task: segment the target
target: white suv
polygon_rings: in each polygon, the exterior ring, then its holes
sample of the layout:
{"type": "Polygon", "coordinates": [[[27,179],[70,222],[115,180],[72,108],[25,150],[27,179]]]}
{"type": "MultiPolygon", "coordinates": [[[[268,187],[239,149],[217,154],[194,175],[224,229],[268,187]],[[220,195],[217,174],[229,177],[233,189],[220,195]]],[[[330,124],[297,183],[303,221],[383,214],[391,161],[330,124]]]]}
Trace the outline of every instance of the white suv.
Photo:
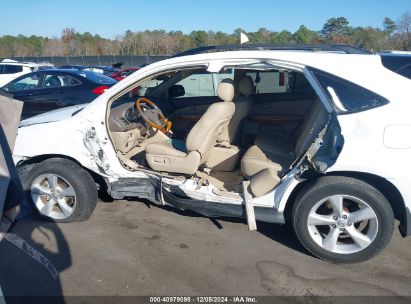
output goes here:
{"type": "MultiPolygon", "coordinates": [[[[89,217],[96,205],[98,187],[117,199],[128,197],[145,198],[156,204],[191,210],[210,217],[230,216],[247,218],[250,230],[256,230],[256,220],[273,223],[291,223],[300,242],[313,254],[331,262],[349,263],[367,260],[385,248],[393,234],[394,220],[398,218],[403,235],[411,234],[411,180],[410,175],[411,127],[410,80],[385,67],[380,56],[345,46],[286,47],[266,46],[230,46],[238,50],[200,53],[194,51],[146,66],[112,87],[90,104],[57,110],[23,121],[18,131],[14,156],[28,200],[42,217],[62,222],[80,221],[89,217]],[[217,83],[193,75],[212,74],[217,83]],[[136,88],[147,87],[148,82],[151,88],[135,97],[136,88]]],[[[212,46],[201,51],[213,51],[212,46]]]]}
{"type": "Polygon", "coordinates": [[[20,62],[13,60],[9,59],[5,59],[0,62],[0,87],[1,87],[13,80],[25,74],[30,73],[37,70],[41,68],[54,68],[53,64],[47,63],[40,63],[40,64],[28,62],[20,62]]]}

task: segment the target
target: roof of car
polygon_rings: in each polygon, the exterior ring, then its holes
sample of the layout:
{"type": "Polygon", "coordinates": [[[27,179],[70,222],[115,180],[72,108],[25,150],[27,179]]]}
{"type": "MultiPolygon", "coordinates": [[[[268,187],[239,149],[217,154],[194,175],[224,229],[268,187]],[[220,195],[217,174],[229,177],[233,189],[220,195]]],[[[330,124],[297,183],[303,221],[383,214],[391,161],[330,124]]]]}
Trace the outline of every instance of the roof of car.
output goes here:
{"type": "Polygon", "coordinates": [[[51,69],[51,68],[49,69],[44,69],[36,71],[36,73],[45,73],[43,72],[52,73],[62,73],[77,74],[82,73],[87,71],[84,71],[76,69],[63,69],[57,68],[51,69]]]}
{"type": "Polygon", "coordinates": [[[192,62],[228,60],[255,60],[275,60],[312,66],[320,68],[323,67],[327,70],[336,68],[340,69],[353,68],[355,69],[367,66],[372,66],[382,62],[380,55],[373,53],[358,53],[350,54],[338,52],[319,51],[293,50],[253,50],[236,50],[211,52],[173,57],[153,63],[139,70],[143,72],[148,69],[152,69],[158,66],[169,65],[192,62]]]}
{"type": "Polygon", "coordinates": [[[178,57],[198,54],[210,52],[233,51],[257,50],[261,51],[265,50],[278,51],[297,51],[320,52],[331,52],[349,54],[369,54],[372,53],[362,48],[356,46],[336,44],[236,44],[234,45],[219,45],[203,46],[184,51],[176,54],[172,57],[178,57]]]}

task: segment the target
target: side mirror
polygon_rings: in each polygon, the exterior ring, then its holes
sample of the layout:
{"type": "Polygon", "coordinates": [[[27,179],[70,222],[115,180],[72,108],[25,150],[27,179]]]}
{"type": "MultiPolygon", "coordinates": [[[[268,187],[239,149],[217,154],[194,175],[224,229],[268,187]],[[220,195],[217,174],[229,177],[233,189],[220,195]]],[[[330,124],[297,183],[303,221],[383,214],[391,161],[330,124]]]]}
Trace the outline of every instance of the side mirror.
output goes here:
{"type": "Polygon", "coordinates": [[[185,90],[183,86],[181,85],[173,85],[169,90],[169,97],[173,98],[180,97],[185,95],[185,90]]]}

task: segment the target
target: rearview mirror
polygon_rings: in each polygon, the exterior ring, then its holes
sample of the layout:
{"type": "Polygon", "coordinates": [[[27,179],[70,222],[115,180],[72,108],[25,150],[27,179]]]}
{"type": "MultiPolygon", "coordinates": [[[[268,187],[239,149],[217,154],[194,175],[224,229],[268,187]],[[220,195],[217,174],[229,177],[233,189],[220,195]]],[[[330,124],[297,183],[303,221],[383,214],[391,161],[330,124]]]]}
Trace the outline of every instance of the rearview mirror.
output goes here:
{"type": "Polygon", "coordinates": [[[183,86],[181,85],[173,85],[169,90],[169,97],[173,98],[180,97],[185,95],[185,90],[183,86]]]}

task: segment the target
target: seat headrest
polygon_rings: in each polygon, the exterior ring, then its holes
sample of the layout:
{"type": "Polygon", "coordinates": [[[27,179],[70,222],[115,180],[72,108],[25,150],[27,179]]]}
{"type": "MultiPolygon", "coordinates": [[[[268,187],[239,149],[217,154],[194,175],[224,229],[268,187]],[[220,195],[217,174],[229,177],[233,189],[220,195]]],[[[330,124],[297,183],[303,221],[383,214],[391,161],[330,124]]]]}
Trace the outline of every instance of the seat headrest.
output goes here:
{"type": "Polygon", "coordinates": [[[253,80],[251,76],[246,75],[241,77],[238,84],[239,94],[242,95],[247,96],[253,94],[255,89],[253,80]]]}
{"type": "Polygon", "coordinates": [[[217,94],[220,99],[227,102],[233,101],[234,97],[234,81],[231,79],[227,78],[223,80],[222,80],[218,86],[217,90],[217,94]]]}

